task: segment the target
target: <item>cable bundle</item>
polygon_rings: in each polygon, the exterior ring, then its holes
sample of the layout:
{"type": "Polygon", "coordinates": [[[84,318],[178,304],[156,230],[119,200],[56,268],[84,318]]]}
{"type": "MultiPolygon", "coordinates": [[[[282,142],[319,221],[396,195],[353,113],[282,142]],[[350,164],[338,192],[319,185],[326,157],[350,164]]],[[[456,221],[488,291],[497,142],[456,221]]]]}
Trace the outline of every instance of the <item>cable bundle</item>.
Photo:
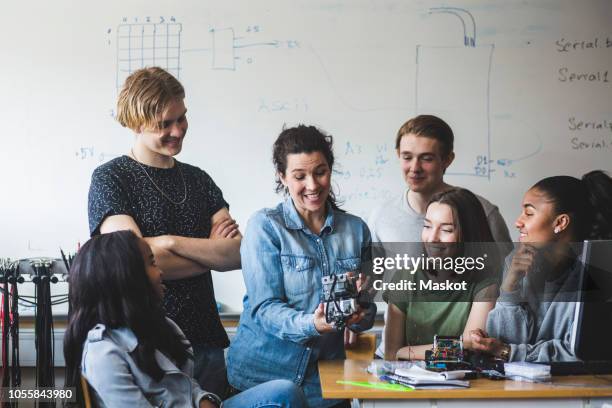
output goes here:
{"type": "MultiPolygon", "coordinates": [[[[51,272],[60,264],[54,260],[49,258],[17,261],[0,258],[0,339],[2,366],[0,370],[0,385],[5,388],[21,388],[21,374],[19,344],[19,306],[34,308],[35,314],[36,386],[43,388],[54,388],[55,384],[54,371],[54,336],[52,306],[68,302],[68,294],[51,295],[50,284],[59,282],[58,276],[65,280],[70,265],[73,259],[72,254],[66,258],[62,251],[62,257],[67,271],[55,273],[51,272]],[[35,296],[19,295],[18,284],[31,281],[35,287],[35,296]],[[30,276],[31,280],[25,281],[24,276],[30,276]]],[[[17,407],[17,402],[0,402],[0,408],[17,407]]],[[[36,404],[40,407],[55,407],[55,402],[43,402],[36,404]]]]}
{"type": "Polygon", "coordinates": [[[14,279],[12,279],[10,290],[11,292],[11,303],[10,307],[11,313],[11,325],[10,329],[11,345],[11,388],[17,388],[21,386],[21,373],[19,351],[19,322],[18,299],[19,297],[17,283],[19,282],[18,277],[18,267],[16,268],[14,279]]]}
{"type": "MultiPolygon", "coordinates": [[[[13,262],[9,259],[0,259],[0,283],[2,283],[2,298],[0,304],[0,316],[2,356],[2,370],[1,385],[3,388],[20,386],[21,382],[21,373],[19,359],[19,333],[18,326],[19,324],[17,283],[21,283],[25,280],[19,276],[19,262],[13,262]],[[9,353],[11,356],[11,362],[9,365],[9,353]]],[[[2,402],[2,407],[16,407],[17,403],[2,402]]]]}
{"type": "MultiPolygon", "coordinates": [[[[32,264],[34,271],[32,281],[35,285],[35,299],[36,303],[35,322],[36,375],[36,387],[55,387],[54,368],[54,338],[52,308],[52,299],[50,291],[50,284],[58,281],[57,277],[53,276],[50,272],[52,260],[33,260],[32,264]]],[[[40,407],[54,407],[56,403],[50,402],[37,404],[40,407]]]]}
{"type": "Polygon", "coordinates": [[[9,298],[8,283],[8,274],[11,272],[7,265],[2,268],[2,273],[1,280],[3,288],[2,293],[2,300],[0,308],[1,334],[2,356],[2,382],[1,380],[2,387],[8,387],[10,380],[9,364],[8,362],[9,354],[8,354],[10,326],[9,298]]]}

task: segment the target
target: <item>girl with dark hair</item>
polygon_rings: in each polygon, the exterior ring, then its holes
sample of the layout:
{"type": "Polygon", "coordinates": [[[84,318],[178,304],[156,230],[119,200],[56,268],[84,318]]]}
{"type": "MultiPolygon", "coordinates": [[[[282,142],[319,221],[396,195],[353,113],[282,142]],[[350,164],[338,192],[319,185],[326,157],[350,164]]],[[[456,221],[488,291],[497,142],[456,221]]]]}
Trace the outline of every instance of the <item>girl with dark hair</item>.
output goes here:
{"type": "Polygon", "coordinates": [[[487,331],[474,331],[471,336],[475,348],[509,361],[569,361],[577,359],[569,343],[574,320],[574,304],[581,264],[576,257],[582,240],[610,239],[612,235],[610,220],[612,208],[612,179],[602,171],[592,171],[579,179],[568,176],[556,176],[543,179],[526,192],[522,205],[522,211],[515,223],[520,235],[518,249],[506,259],[506,267],[500,295],[494,310],[490,313],[487,323],[487,331]]]}
{"type": "Polygon", "coordinates": [[[385,360],[406,359],[424,359],[426,350],[431,350],[434,335],[455,336],[464,335],[464,348],[471,348],[467,333],[478,328],[484,328],[489,311],[493,308],[498,289],[498,274],[500,262],[484,210],[477,197],[467,189],[453,188],[433,196],[428,205],[421,237],[428,260],[438,260],[479,259],[483,266],[476,268],[476,262],[470,270],[460,263],[454,263],[454,268],[439,267],[444,263],[419,269],[415,272],[406,269],[398,270],[392,280],[395,284],[404,281],[414,282],[415,290],[387,290],[382,297],[389,303],[385,331],[385,360]],[[427,282],[447,282],[460,289],[437,290],[429,289],[427,282]]]}
{"type": "MultiPolygon", "coordinates": [[[[285,378],[302,387],[311,407],[327,407],[346,403],[335,400],[322,399],[317,364],[319,360],[345,359],[343,333],[326,320],[323,304],[322,277],[352,273],[356,276],[362,264],[371,260],[369,229],[360,218],[339,210],[331,189],[331,177],[334,161],[332,149],[332,138],[313,126],[302,125],[283,130],[274,144],[273,161],[276,168],[278,191],[284,191],[287,199],[274,208],[260,210],[251,217],[241,247],[242,270],[247,291],[239,327],[228,353],[228,378],[231,385],[241,391],[272,379],[285,378]]],[[[367,330],[372,326],[376,309],[375,303],[366,302],[367,307],[347,316],[346,326],[355,331],[367,330]]]]}
{"type": "MultiPolygon", "coordinates": [[[[192,377],[193,365],[193,352],[189,343],[177,325],[164,315],[161,303],[164,290],[161,271],[157,266],[149,245],[129,230],[95,236],[81,248],[70,271],[69,277],[71,313],[64,341],[64,353],[66,364],[66,386],[77,388],[77,403],[83,401],[80,383],[81,375],[88,381],[97,407],[135,407],[170,406],[209,408],[221,406],[221,400],[214,394],[202,390],[192,377]]],[[[289,381],[268,383],[255,390],[240,394],[224,402],[223,407],[280,407],[302,407],[304,403],[302,392],[289,381]]]]}

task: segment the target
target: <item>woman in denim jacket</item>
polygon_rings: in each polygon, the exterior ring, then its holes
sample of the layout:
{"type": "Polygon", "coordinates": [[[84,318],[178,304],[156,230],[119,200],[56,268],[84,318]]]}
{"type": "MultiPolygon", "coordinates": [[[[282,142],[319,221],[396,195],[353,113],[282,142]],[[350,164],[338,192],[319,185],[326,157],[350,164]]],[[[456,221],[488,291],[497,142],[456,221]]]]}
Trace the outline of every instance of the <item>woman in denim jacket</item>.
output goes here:
{"type": "Polygon", "coordinates": [[[189,343],[178,326],[164,315],[160,304],[164,289],[161,278],[162,274],[147,243],[129,230],[95,236],[82,247],[69,274],[71,311],[64,344],[64,352],[66,363],[66,386],[77,388],[77,403],[83,403],[80,381],[81,375],[88,381],[97,407],[185,407],[210,408],[223,406],[227,408],[262,407],[303,407],[306,403],[302,391],[289,381],[272,381],[222,402],[216,395],[202,390],[193,377],[193,352],[189,343]]]}
{"type": "MultiPolygon", "coordinates": [[[[322,277],[352,272],[356,278],[362,264],[370,261],[370,232],[362,220],[339,209],[330,188],[333,163],[332,137],[325,135],[315,127],[301,125],[294,128],[284,129],[274,144],[273,159],[277,174],[277,191],[284,191],[288,198],[274,208],[260,210],[250,218],[241,247],[242,269],[247,290],[243,303],[244,309],[238,330],[228,352],[228,378],[231,385],[239,390],[245,390],[272,379],[287,379],[301,386],[311,407],[342,406],[346,401],[322,400],[317,364],[318,360],[345,359],[343,331],[326,321],[323,302],[322,277]]],[[[347,327],[356,332],[368,329],[372,326],[376,310],[375,303],[365,301],[346,321],[347,327]]]]}

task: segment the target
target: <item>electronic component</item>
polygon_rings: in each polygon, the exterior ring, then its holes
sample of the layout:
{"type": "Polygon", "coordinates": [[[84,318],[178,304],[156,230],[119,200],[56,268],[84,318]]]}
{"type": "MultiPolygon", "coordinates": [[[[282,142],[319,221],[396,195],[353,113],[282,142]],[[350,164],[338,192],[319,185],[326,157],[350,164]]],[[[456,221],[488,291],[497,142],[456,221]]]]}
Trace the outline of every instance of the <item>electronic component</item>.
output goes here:
{"type": "Polygon", "coordinates": [[[349,272],[344,274],[324,276],[322,278],[326,322],[334,325],[338,331],[343,330],[350,316],[357,311],[357,298],[358,294],[355,279],[349,272]]]}
{"type": "Polygon", "coordinates": [[[426,352],[425,358],[428,369],[442,369],[442,370],[459,368],[456,366],[464,364],[464,354],[462,336],[446,336],[434,335],[433,349],[426,352]]]}

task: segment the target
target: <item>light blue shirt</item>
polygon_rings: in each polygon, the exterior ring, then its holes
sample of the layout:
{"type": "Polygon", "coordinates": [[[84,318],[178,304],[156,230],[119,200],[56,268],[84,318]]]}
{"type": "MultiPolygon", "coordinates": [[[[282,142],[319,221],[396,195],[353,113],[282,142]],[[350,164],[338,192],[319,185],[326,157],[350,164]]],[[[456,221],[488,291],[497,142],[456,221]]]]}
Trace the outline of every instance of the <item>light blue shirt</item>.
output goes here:
{"type": "MultiPolygon", "coordinates": [[[[343,332],[319,334],[314,326],[314,312],[323,300],[321,277],[327,275],[340,274],[351,271],[357,274],[362,264],[371,261],[370,234],[366,224],[358,217],[332,209],[329,204],[324,225],[319,234],[312,233],[300,217],[291,200],[287,199],[276,208],[259,210],[250,218],[241,246],[242,271],[247,290],[243,303],[244,308],[236,335],[231,344],[228,354],[228,380],[235,387],[244,390],[272,379],[288,379],[301,386],[311,406],[324,407],[338,402],[330,400],[322,400],[317,365],[318,360],[345,359],[343,332]]],[[[365,319],[350,328],[357,332],[368,329],[373,325],[376,309],[375,303],[370,303],[365,319]]]]}
{"type": "MultiPolygon", "coordinates": [[[[158,383],[140,368],[130,354],[138,346],[138,340],[130,328],[107,329],[102,323],[90,330],[84,345],[81,366],[81,372],[95,392],[94,396],[98,407],[128,407],[132,408],[151,407],[199,407],[199,400],[209,392],[203,391],[192,377],[193,369],[193,360],[189,358],[181,368],[157,349],[155,353],[155,359],[165,374],[158,383]]],[[[169,319],[167,319],[174,329],[184,337],[177,325],[169,319]]]]}
{"type": "MultiPolygon", "coordinates": [[[[574,323],[575,303],[578,299],[579,280],[582,263],[576,260],[567,270],[554,280],[546,281],[537,289],[533,287],[530,277],[545,274],[541,265],[535,265],[528,275],[520,280],[515,291],[506,293],[502,288],[494,309],[489,312],[486,328],[489,335],[510,345],[509,361],[521,361],[550,363],[556,361],[573,361],[578,360],[571,346],[571,335],[574,323]]],[[[514,253],[507,256],[505,263],[504,278],[509,274],[514,253]]]]}

